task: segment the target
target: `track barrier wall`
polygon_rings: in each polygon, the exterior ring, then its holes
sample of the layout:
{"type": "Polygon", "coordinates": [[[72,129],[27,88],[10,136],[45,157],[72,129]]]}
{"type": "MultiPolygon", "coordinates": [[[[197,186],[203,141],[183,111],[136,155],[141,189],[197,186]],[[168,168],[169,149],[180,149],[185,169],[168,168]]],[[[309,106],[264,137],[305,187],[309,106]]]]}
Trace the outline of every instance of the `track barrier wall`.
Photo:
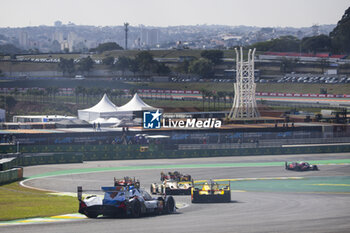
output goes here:
{"type": "MultiPolygon", "coordinates": [[[[70,163],[86,161],[105,160],[143,159],[170,158],[214,157],[219,156],[264,155],[291,154],[328,153],[350,152],[350,145],[332,145],[293,147],[267,147],[245,148],[209,149],[196,149],[180,150],[168,149],[162,145],[149,145],[146,150],[143,145],[131,145],[109,144],[107,145],[25,145],[21,146],[21,151],[22,155],[18,157],[18,161],[15,165],[25,166],[41,164],[70,163]],[[36,156],[26,154],[31,153],[36,156]],[[51,154],[44,154],[46,153],[53,153],[51,154]]],[[[7,153],[12,152],[9,149],[7,153]]]]}
{"type": "Polygon", "coordinates": [[[40,165],[49,164],[72,163],[83,163],[83,154],[70,152],[68,153],[55,153],[33,154],[35,155],[29,154],[20,154],[15,156],[11,161],[1,164],[2,170],[0,173],[0,185],[3,184],[19,180],[23,178],[23,168],[15,168],[13,167],[22,166],[40,165]]]}
{"type": "Polygon", "coordinates": [[[23,178],[23,168],[14,168],[4,171],[0,171],[0,185],[15,181],[20,180],[23,178]]]}
{"type": "Polygon", "coordinates": [[[82,163],[83,161],[83,155],[80,153],[55,153],[51,154],[46,154],[28,155],[22,154],[22,156],[17,157],[17,164],[20,166],[26,166],[37,165],[50,164],[71,163],[82,163]]]}
{"type": "MultiPolygon", "coordinates": [[[[145,150],[145,146],[135,145],[112,145],[107,145],[26,145],[21,146],[21,154],[17,155],[14,159],[2,164],[2,168],[0,172],[0,184],[2,184],[21,179],[23,176],[22,168],[13,168],[19,166],[25,166],[49,164],[70,163],[80,163],[84,161],[113,160],[142,159],[159,159],[166,158],[170,159],[183,158],[208,157],[229,156],[269,155],[290,154],[334,153],[350,152],[350,145],[335,145],[292,147],[235,148],[209,150],[211,149],[198,149],[180,150],[168,149],[161,145],[149,145],[145,150]]],[[[13,152],[12,146],[1,146],[0,152],[5,153],[9,153],[13,152]]]]}
{"type": "Polygon", "coordinates": [[[8,161],[7,161],[0,163],[0,171],[3,171],[8,170],[12,168],[17,166],[17,159],[15,158],[8,158],[8,161]]]}

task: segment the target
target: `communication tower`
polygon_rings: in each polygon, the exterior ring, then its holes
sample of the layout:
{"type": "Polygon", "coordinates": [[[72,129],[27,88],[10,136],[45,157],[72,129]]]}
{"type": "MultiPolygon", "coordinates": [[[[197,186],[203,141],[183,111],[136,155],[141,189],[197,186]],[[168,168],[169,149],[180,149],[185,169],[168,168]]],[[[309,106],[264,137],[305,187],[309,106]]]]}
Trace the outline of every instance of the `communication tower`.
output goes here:
{"type": "Polygon", "coordinates": [[[254,63],[255,47],[254,50],[249,49],[247,61],[243,61],[243,50],[241,46],[239,53],[235,47],[236,57],[236,81],[234,84],[234,93],[235,91],[234,101],[231,110],[229,114],[229,118],[232,119],[255,118],[260,117],[257,107],[255,95],[256,85],[254,81],[254,63]]]}

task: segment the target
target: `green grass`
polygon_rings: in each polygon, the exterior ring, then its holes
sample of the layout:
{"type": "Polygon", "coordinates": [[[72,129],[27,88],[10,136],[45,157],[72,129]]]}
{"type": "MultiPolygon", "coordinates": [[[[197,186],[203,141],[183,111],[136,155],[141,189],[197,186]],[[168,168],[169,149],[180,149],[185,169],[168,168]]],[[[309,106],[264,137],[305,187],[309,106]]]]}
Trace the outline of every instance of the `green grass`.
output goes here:
{"type": "MultiPolygon", "coordinates": [[[[82,86],[88,88],[95,87],[104,88],[127,89],[134,89],[132,88],[141,89],[162,89],[185,90],[197,90],[201,91],[203,89],[211,91],[222,91],[233,92],[233,83],[200,82],[194,83],[179,83],[157,82],[130,82],[110,81],[104,80],[102,81],[85,79],[87,80],[27,80],[5,81],[1,82],[1,86],[9,88],[14,87],[30,88],[31,87],[41,87],[45,88],[54,86],[59,88],[68,87],[75,88],[73,87],[82,86]]],[[[326,89],[329,94],[350,94],[350,83],[342,84],[313,84],[291,83],[257,83],[256,92],[270,92],[293,93],[320,93],[321,88],[326,89]]]]}
{"type": "Polygon", "coordinates": [[[146,89],[158,88],[161,89],[185,90],[199,90],[199,91],[203,89],[211,91],[233,91],[233,83],[218,83],[208,82],[188,83],[169,83],[163,82],[141,83],[131,83],[131,82],[127,84],[134,85],[135,85],[135,88],[146,89]]]}
{"type": "Polygon", "coordinates": [[[20,186],[18,182],[12,183],[0,186],[0,221],[9,220],[28,218],[37,217],[44,217],[72,213],[76,213],[78,210],[78,202],[76,198],[63,196],[57,196],[48,194],[47,192],[29,189],[24,187],[20,186]]]}
{"type": "Polygon", "coordinates": [[[350,84],[312,84],[290,83],[258,83],[257,86],[257,92],[271,92],[292,93],[320,93],[320,89],[323,88],[327,90],[328,94],[350,94],[350,84]]]}
{"type": "MultiPolygon", "coordinates": [[[[312,84],[290,83],[257,83],[256,92],[269,92],[292,93],[320,93],[321,88],[327,89],[328,94],[350,94],[350,84],[312,84]]],[[[211,91],[224,91],[233,92],[233,83],[217,83],[209,82],[187,83],[160,83],[128,83],[129,85],[133,85],[137,88],[146,89],[158,88],[163,89],[186,90],[201,90],[203,89],[211,91]]]]}

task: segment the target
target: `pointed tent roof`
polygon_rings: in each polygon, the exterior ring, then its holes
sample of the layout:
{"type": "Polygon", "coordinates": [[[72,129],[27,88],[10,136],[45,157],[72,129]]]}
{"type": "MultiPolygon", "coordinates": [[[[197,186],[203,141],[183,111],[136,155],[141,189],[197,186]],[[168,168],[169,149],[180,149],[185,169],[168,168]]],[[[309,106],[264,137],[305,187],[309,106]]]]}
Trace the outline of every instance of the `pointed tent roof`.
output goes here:
{"type": "Polygon", "coordinates": [[[99,103],[98,103],[94,106],[90,108],[82,110],[81,111],[101,112],[116,112],[118,108],[115,104],[113,104],[107,96],[105,93],[102,99],[101,99],[99,103]]]}
{"type": "Polygon", "coordinates": [[[140,111],[142,110],[157,109],[147,104],[139,97],[137,93],[136,93],[130,101],[124,105],[118,108],[118,112],[131,111],[140,111]]]}

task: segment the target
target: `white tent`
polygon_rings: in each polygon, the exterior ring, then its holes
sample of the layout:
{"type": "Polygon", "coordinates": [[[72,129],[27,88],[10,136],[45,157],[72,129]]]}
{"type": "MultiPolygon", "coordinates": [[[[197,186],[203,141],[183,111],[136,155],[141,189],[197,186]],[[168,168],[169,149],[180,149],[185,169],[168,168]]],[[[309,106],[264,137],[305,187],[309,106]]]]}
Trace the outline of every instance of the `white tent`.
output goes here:
{"type": "Polygon", "coordinates": [[[114,117],[110,117],[112,118],[98,118],[96,119],[91,122],[92,124],[96,123],[94,124],[100,124],[100,125],[105,127],[110,126],[116,125],[120,123],[121,121],[118,119],[114,117]]]}
{"type": "Polygon", "coordinates": [[[132,114],[136,112],[148,111],[152,110],[156,110],[157,109],[147,104],[139,97],[137,93],[136,93],[130,101],[124,105],[118,108],[117,113],[118,111],[118,115],[132,114]]]}
{"type": "Polygon", "coordinates": [[[92,107],[87,109],[79,110],[78,111],[78,118],[86,121],[91,122],[99,118],[106,118],[115,117],[118,109],[109,99],[105,93],[102,99],[101,99],[99,103],[92,107]]]}

